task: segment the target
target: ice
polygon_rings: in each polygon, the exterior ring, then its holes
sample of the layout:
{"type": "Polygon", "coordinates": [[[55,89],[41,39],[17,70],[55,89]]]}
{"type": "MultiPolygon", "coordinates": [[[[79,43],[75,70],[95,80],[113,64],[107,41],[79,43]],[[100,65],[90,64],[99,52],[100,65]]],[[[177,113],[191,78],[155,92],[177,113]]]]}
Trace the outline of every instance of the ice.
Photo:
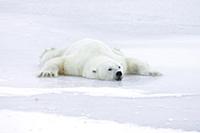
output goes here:
{"type": "Polygon", "coordinates": [[[53,131],[59,128],[64,129],[59,131],[68,131],[67,124],[71,127],[80,127],[80,131],[84,130],[99,131],[109,126],[111,131],[122,131],[126,130],[132,132],[172,132],[200,131],[200,106],[198,103],[200,99],[199,81],[200,77],[200,15],[200,0],[184,0],[180,1],[174,0],[169,1],[147,0],[134,1],[130,0],[111,0],[103,1],[97,0],[93,1],[89,0],[56,0],[41,1],[37,0],[1,0],[0,3],[0,116],[0,125],[4,124],[6,126],[0,126],[0,132],[12,133],[16,128],[25,132],[42,132],[53,131]],[[65,48],[75,41],[84,38],[93,38],[103,41],[112,47],[119,48],[128,56],[132,56],[148,63],[156,70],[164,75],[160,77],[134,76],[127,75],[121,82],[113,81],[103,81],[86,79],[79,77],[68,77],[61,76],[57,78],[37,78],[39,57],[45,48],[55,47],[60,48],[65,48]],[[33,126],[32,119],[40,123],[35,127],[33,126]],[[90,124],[85,125],[80,117],[84,117],[86,122],[90,124]],[[57,127],[53,129],[54,121],[58,121],[57,127]],[[50,119],[52,119],[49,125],[44,123],[50,119]],[[17,126],[17,123],[22,125],[26,124],[27,127],[17,126]],[[93,126],[95,128],[84,128],[93,126]]]}
{"type": "Polygon", "coordinates": [[[1,127],[2,125],[1,131],[5,133],[9,133],[13,132],[18,133],[53,133],[57,132],[62,133],[70,132],[77,133],[84,132],[91,133],[95,132],[98,133],[107,132],[111,132],[120,133],[125,131],[128,133],[136,132],[145,133],[161,133],[159,132],[166,133],[198,133],[196,132],[188,132],[180,130],[156,128],[146,127],[142,127],[135,125],[126,124],[122,124],[110,121],[96,120],[92,120],[85,117],[69,117],[57,115],[48,114],[31,112],[26,112],[12,111],[2,110],[4,111],[0,111],[0,119],[6,120],[4,122],[0,121],[1,127]],[[11,126],[15,128],[10,128],[11,126]]]}

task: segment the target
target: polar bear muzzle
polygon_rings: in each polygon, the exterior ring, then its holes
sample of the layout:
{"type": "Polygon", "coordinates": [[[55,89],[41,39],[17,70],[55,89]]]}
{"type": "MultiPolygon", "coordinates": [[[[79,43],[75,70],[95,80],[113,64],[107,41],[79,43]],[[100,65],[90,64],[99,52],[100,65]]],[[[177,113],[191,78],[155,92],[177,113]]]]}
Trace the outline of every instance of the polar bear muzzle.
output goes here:
{"type": "Polygon", "coordinates": [[[115,80],[120,81],[122,80],[123,76],[122,72],[121,71],[117,71],[115,75],[115,80]]]}

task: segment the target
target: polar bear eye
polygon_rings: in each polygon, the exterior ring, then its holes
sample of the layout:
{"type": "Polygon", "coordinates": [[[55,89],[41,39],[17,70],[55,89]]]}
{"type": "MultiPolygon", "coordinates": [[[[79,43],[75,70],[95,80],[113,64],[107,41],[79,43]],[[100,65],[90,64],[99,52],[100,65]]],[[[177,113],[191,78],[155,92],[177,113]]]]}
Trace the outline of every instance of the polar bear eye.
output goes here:
{"type": "Polygon", "coordinates": [[[91,71],[94,73],[96,73],[96,70],[91,71]]]}
{"type": "Polygon", "coordinates": [[[118,66],[119,69],[122,67],[118,66]]]}
{"type": "Polygon", "coordinates": [[[109,68],[108,71],[112,71],[112,68],[109,68]]]}

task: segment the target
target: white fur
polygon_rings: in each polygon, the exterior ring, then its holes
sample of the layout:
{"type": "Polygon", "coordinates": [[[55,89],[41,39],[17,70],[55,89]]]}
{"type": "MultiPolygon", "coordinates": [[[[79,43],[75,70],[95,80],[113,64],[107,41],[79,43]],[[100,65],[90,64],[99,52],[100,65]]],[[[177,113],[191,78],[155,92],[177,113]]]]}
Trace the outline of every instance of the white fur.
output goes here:
{"type": "Polygon", "coordinates": [[[83,77],[96,79],[107,80],[112,80],[116,79],[116,74],[119,70],[122,74],[121,78],[123,78],[124,74],[147,75],[154,76],[159,75],[159,73],[150,71],[149,66],[135,59],[124,56],[124,55],[121,51],[117,49],[113,49],[109,47],[102,42],[97,40],[89,39],[83,39],[83,40],[76,42],[70,47],[66,49],[51,49],[47,50],[42,54],[40,62],[41,62],[42,66],[41,70],[38,77],[54,77],[60,75],[58,74],[67,75],[81,76],[83,77]],[[109,67],[111,69],[109,72],[109,67]]]}

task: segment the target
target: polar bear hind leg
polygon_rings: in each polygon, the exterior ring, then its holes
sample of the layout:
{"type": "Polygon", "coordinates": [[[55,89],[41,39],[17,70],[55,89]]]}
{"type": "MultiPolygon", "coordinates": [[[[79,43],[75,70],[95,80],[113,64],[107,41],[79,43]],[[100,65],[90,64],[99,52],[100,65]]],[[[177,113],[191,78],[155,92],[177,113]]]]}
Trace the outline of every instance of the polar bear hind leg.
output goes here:
{"type": "Polygon", "coordinates": [[[40,59],[40,64],[43,64],[49,60],[53,58],[54,58],[62,56],[65,50],[66,49],[61,49],[51,48],[47,48],[49,49],[45,49],[45,51],[41,54],[40,59]]]}
{"type": "Polygon", "coordinates": [[[161,76],[161,73],[151,70],[151,69],[148,64],[146,64],[142,62],[140,62],[140,61],[133,58],[126,58],[127,68],[127,74],[139,75],[148,76],[161,76]]]}

